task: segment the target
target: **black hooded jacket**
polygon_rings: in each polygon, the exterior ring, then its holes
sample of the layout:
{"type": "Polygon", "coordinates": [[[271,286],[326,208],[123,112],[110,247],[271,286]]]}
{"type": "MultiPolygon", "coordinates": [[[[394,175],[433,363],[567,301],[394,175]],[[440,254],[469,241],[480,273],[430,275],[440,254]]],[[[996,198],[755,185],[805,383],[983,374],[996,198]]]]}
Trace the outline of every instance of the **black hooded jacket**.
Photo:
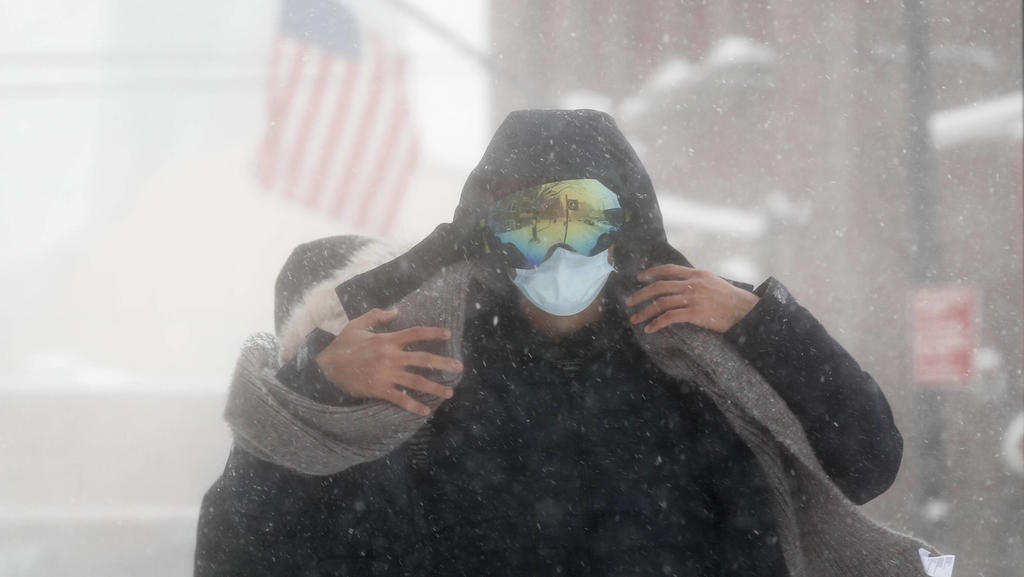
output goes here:
{"type": "MultiPolygon", "coordinates": [[[[445,266],[463,259],[488,259],[500,252],[479,227],[485,207],[505,194],[548,181],[594,177],[619,194],[628,219],[616,243],[617,271],[609,282],[607,317],[558,342],[537,335],[520,313],[509,287],[486,280],[473,284],[466,333],[466,369],[455,396],[410,441],[386,457],[325,477],[306,476],[234,449],[224,474],[205,497],[197,544],[196,575],[532,574],[631,575],[786,575],[785,564],[773,531],[775,521],[762,505],[767,487],[752,455],[699,390],[661,374],[632,340],[620,298],[636,289],[635,274],[653,264],[689,262],[666,242],[652,185],[635,154],[607,115],[590,111],[528,111],[510,114],[467,182],[455,218],[400,258],[340,286],[337,292],[350,318],[395,302],[445,266]]],[[[899,466],[902,442],[880,388],[803,307],[777,296],[784,289],[772,279],[756,291],[763,297],[753,311],[725,335],[785,400],[802,425],[826,472],[852,501],[865,502],[888,488],[899,466]]],[[[291,362],[278,375],[297,390],[322,402],[349,403],[312,363],[291,362]]],[[[329,238],[299,248],[288,262],[315,268],[333,266],[316,259],[339,241],[329,238]]],[[[331,338],[314,330],[300,359],[308,359],[331,338]]]]}
{"type": "Polygon", "coordinates": [[[632,341],[625,317],[612,308],[605,318],[559,340],[535,332],[514,301],[481,291],[472,299],[482,307],[470,319],[465,340],[475,343],[459,391],[410,442],[411,479],[423,517],[416,548],[430,554],[417,573],[463,575],[661,575],[784,575],[784,567],[770,515],[762,505],[768,488],[758,473],[755,459],[711,403],[698,391],[661,373],[632,341]],[[750,571],[755,559],[760,571],[750,571]]]}

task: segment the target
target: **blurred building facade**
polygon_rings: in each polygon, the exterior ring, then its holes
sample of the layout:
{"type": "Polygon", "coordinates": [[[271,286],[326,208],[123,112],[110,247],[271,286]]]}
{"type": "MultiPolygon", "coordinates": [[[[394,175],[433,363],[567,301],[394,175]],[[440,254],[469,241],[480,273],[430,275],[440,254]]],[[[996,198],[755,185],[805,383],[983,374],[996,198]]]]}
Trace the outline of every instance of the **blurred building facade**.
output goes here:
{"type": "Polygon", "coordinates": [[[700,225],[668,232],[697,265],[717,269],[738,256],[757,262],[757,269],[780,277],[882,384],[890,398],[907,442],[904,468],[893,489],[868,507],[869,513],[961,555],[957,573],[1010,576],[1024,563],[1021,538],[1024,480],[1012,475],[997,455],[1005,427],[1022,407],[1022,323],[1021,3],[1003,0],[982,3],[928,2],[924,21],[908,21],[901,3],[730,0],[725,2],[651,0],[637,3],[529,0],[515,3],[491,2],[491,29],[495,79],[493,121],[497,124],[509,110],[528,107],[597,107],[613,112],[647,165],[663,201],[738,211],[751,218],[736,220],[732,230],[700,225]],[[942,495],[930,510],[922,500],[922,447],[929,442],[911,369],[909,297],[917,285],[947,282],[975,287],[980,294],[979,363],[967,385],[939,392],[934,417],[942,421],[942,495]],[[929,120],[927,207],[908,194],[915,177],[908,161],[916,114],[929,120]],[[930,88],[927,100],[914,98],[912,33],[929,48],[930,88]],[[913,273],[921,258],[919,225],[923,218],[936,248],[922,275],[913,273]]]}

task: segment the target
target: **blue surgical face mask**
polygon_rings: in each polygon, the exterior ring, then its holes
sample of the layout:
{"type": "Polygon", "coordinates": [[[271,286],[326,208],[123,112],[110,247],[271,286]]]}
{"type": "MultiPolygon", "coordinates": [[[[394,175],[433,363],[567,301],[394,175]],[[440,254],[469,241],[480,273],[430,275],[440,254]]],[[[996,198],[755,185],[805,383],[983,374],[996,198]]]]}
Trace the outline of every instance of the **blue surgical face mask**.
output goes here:
{"type": "Polygon", "coordinates": [[[599,295],[613,269],[609,262],[607,250],[592,256],[585,256],[558,246],[550,257],[534,269],[515,269],[514,283],[528,300],[542,310],[555,316],[569,316],[577,314],[586,309],[599,295]]]}

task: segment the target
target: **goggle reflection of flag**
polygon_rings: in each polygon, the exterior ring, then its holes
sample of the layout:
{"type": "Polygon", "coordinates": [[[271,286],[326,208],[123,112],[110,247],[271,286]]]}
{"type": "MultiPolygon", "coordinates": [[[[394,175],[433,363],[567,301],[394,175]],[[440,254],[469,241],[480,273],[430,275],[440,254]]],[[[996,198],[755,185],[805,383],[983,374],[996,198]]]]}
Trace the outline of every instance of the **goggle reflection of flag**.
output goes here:
{"type": "Polygon", "coordinates": [[[563,246],[588,257],[607,248],[608,235],[622,227],[623,211],[616,194],[595,179],[574,179],[548,183],[524,189],[508,195],[494,203],[488,213],[487,226],[501,242],[515,248],[521,258],[514,266],[527,269],[534,268],[548,258],[556,247],[563,246]]]}

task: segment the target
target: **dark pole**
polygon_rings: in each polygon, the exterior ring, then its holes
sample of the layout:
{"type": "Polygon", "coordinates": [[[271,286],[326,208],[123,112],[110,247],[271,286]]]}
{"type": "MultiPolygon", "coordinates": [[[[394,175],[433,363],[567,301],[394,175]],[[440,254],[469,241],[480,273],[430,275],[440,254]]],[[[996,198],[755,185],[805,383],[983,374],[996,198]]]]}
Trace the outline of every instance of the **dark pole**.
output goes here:
{"type": "Polygon", "coordinates": [[[501,89],[516,89],[517,83],[511,73],[504,67],[499,65],[488,52],[477,49],[456,34],[415,6],[403,0],[384,0],[400,13],[405,15],[468,58],[477,62],[494,80],[498,82],[501,89]]]}
{"type": "MultiPolygon", "coordinates": [[[[929,40],[928,10],[923,0],[904,0],[904,23],[906,36],[908,76],[907,95],[908,126],[905,159],[913,238],[910,254],[913,286],[918,288],[941,279],[939,273],[941,256],[933,225],[934,191],[934,152],[928,122],[934,106],[929,40]]],[[[946,452],[943,444],[944,412],[943,398],[938,389],[924,387],[915,382],[915,422],[920,445],[918,449],[921,460],[919,494],[922,515],[926,514],[925,507],[929,505],[942,507],[945,500],[946,452]]],[[[934,523],[941,520],[941,512],[936,509],[937,514],[925,519],[923,530],[933,533],[934,523]]]]}
{"type": "Polygon", "coordinates": [[[569,221],[569,217],[570,209],[569,210],[570,203],[570,199],[566,196],[565,201],[566,199],[565,212],[565,224],[564,228],[563,243],[567,238],[569,221]]]}
{"type": "Polygon", "coordinates": [[[432,18],[420,9],[403,0],[384,0],[412,19],[439,38],[466,56],[482,65],[487,70],[493,72],[495,67],[491,58],[486,52],[478,50],[463,39],[432,18]]]}

